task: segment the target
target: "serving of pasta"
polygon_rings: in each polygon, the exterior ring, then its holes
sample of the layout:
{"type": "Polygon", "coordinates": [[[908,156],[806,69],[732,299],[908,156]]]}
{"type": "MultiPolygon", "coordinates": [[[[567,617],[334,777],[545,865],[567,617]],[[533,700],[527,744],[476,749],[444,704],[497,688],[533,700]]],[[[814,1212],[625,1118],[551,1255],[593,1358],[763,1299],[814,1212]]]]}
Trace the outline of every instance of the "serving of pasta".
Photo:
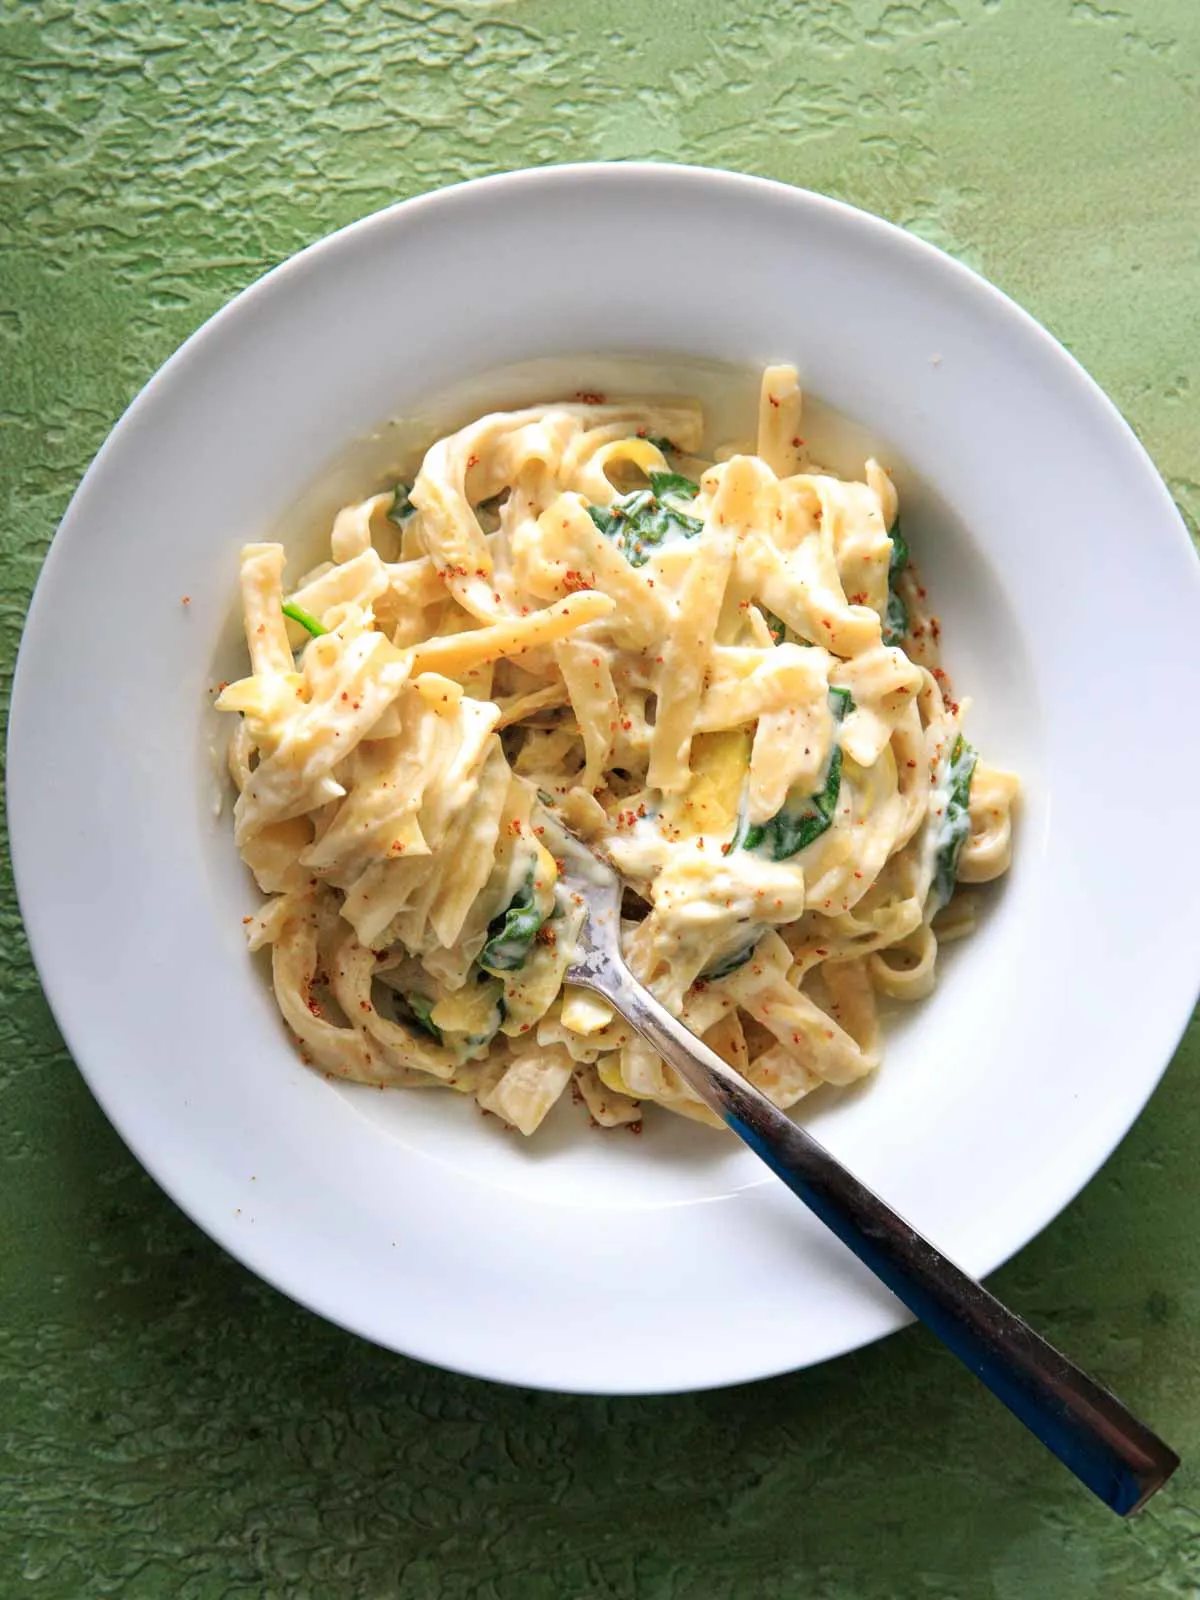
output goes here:
{"type": "Polygon", "coordinates": [[[564,824],[616,868],[626,884],[622,938],[626,961],[662,1002],[777,1104],[787,1108],[820,1084],[849,1085],[880,1062],[879,997],[915,1001],[931,992],[939,943],[971,931],[976,913],[969,890],[1008,868],[1016,779],[978,759],[937,656],[939,627],[910,561],[891,478],[871,459],[860,482],[843,481],[807,459],[796,370],[780,365],[763,374],[755,442],[705,453],[701,406],[681,400],[612,402],[600,395],[485,416],[431,445],[415,477],[339,512],[328,560],[288,587],[282,544],[249,544],[241,555],[241,596],[252,674],[223,688],[216,705],[238,717],[230,743],[237,845],[267,900],[246,922],[251,949],[270,947],[275,999],[304,1059],[334,1077],[382,1086],[449,1086],[529,1135],[568,1089],[599,1125],[639,1124],[647,1100],[707,1122],[712,1115],[600,998],[564,983],[582,913],[560,880],[564,824]]]}

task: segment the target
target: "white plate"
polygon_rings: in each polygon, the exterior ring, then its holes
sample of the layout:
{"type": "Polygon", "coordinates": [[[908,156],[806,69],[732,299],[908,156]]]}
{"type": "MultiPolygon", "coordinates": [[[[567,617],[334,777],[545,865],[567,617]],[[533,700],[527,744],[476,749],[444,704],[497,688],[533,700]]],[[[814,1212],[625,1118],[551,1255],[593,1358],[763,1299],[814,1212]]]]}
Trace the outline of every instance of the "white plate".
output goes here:
{"type": "Polygon", "coordinates": [[[1181,522],[1151,464],[1112,406],[1055,341],[1001,295],[928,245],[828,199],[743,177],[661,166],[556,168],[475,182],[384,211],[303,252],[234,301],[168,361],[113,432],[71,503],[40,580],[20,654],[10,732],[10,819],[21,902],[42,980],[70,1048],[110,1118],[165,1190],[234,1255],[304,1304],[381,1344],[442,1365],[515,1383],[597,1392],[677,1390],[742,1381],[820,1361],[896,1329],[904,1314],[749,1155],[726,1138],[655,1116],[641,1139],[596,1133],[566,1113],[528,1145],[451,1096],[337,1090],[299,1065],[242,942],[240,919],[254,900],[222,819],[214,818],[207,690],[235,666],[232,614],[238,544],[271,533],[296,499],[314,516],[353,461],[395,448],[385,419],[412,416],[438,395],[523,399],[531,372],[473,381],[535,358],[554,358],[579,389],[610,381],[614,357],[664,352],[752,369],[769,360],[796,360],[808,389],[889,442],[900,471],[906,531],[942,613],[951,671],[976,702],[969,725],[990,758],[1020,770],[1027,791],[1014,870],[978,937],[953,952],[937,995],[895,1030],[877,1081],[809,1112],[820,1137],[971,1272],[987,1273],[1049,1221],[1094,1173],[1147,1100],[1186,1021],[1195,990],[1194,906],[1200,902],[1200,774],[1197,568],[1181,522]]]}

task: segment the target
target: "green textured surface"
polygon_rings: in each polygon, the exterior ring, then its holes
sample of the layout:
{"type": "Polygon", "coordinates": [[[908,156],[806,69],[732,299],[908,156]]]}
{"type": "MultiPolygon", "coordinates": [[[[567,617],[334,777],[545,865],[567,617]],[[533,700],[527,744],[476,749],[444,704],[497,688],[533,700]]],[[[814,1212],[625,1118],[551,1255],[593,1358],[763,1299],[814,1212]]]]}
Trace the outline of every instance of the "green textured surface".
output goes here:
{"type": "MultiPolygon", "coordinates": [[[[998,1291],[1145,1413],[1185,1455],[1185,1469],[1140,1518],[1124,1526],[1095,1504],[919,1329],[822,1369],[742,1390],[657,1401],[589,1401],[500,1390],[404,1362],[319,1322],[250,1277],[185,1220],[132,1162],[65,1056],[29,963],[6,865],[2,884],[0,1474],[0,1596],[153,1596],[676,1597],[1119,1599],[1200,1593],[1200,1203],[1195,1029],[1143,1119],[1083,1197],[994,1280],[998,1291]]],[[[6,688],[36,569],[80,473],[127,402],[172,349],[231,294],[304,243],[389,201],[468,176],[549,160],[651,156],[755,171],[834,194],[910,227],[982,270],[1060,335],[1116,399],[1158,462],[1194,531],[1200,507],[1197,431],[1200,5],[1193,0],[831,0],[647,5],[645,0],[516,0],[513,4],[13,3],[0,5],[0,634],[6,688]]]]}

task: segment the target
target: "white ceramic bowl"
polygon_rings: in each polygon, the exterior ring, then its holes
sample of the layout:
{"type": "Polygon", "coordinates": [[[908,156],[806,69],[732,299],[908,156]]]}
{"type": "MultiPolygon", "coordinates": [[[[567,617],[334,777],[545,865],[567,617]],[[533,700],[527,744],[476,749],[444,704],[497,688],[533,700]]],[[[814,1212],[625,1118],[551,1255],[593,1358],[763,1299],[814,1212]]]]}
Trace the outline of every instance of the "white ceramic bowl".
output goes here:
{"type": "Polygon", "coordinates": [[[105,1110],[147,1168],[201,1226],[253,1269],[314,1310],[398,1351],[492,1378],[560,1389],[625,1392],[686,1389],[750,1379],[822,1360],[896,1329],[905,1316],[751,1156],[727,1138],[659,1116],[640,1140],[596,1133],[568,1114],[527,1145],[453,1096],[339,1090],[297,1064],[239,926],[254,897],[213,800],[209,688],[236,666],[235,552],[299,505],[290,536],[324,516],[362,463],[394,447],[388,419],[419,416],[433,399],[524,400],[546,372],[513,365],[550,357],[573,389],[609,384],[627,356],[680,355],[752,370],[772,359],[797,361],[807,389],[881,439],[899,471],[907,534],[942,612],[950,670],[975,701],[970,727],[990,758],[1019,770],[1027,787],[1014,869],[977,938],[951,952],[938,994],[895,1029],[878,1080],[808,1112],[818,1136],[975,1275],[987,1273],[1049,1221],[1098,1168],[1147,1100],[1186,1022],[1196,983],[1193,911],[1200,898],[1200,741],[1183,735],[1179,709],[1200,704],[1200,584],[1191,548],[1162,482],[1114,408],[1056,342],[993,288],[924,243],[834,201],[739,176],[655,166],[554,168],[471,183],[381,212],[302,253],[236,299],[170,359],[118,424],[71,503],[40,580],[20,654],[10,732],[10,819],[21,904],[43,982],[68,1044],[105,1110]]]}

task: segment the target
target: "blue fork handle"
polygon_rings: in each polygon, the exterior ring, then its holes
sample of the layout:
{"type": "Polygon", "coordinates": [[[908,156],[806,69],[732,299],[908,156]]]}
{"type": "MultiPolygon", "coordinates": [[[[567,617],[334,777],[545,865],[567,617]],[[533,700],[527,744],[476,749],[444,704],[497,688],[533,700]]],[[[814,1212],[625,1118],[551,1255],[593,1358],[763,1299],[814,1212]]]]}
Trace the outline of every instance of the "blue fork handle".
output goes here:
{"type": "Polygon", "coordinates": [[[758,1092],[659,1003],[610,952],[603,964],[574,969],[568,977],[600,992],[691,1087],[861,1261],[1099,1498],[1122,1517],[1139,1510],[1179,1466],[1179,1457],[1118,1400],[1089,1377],[940,1252],[818,1142],[758,1092]]]}

